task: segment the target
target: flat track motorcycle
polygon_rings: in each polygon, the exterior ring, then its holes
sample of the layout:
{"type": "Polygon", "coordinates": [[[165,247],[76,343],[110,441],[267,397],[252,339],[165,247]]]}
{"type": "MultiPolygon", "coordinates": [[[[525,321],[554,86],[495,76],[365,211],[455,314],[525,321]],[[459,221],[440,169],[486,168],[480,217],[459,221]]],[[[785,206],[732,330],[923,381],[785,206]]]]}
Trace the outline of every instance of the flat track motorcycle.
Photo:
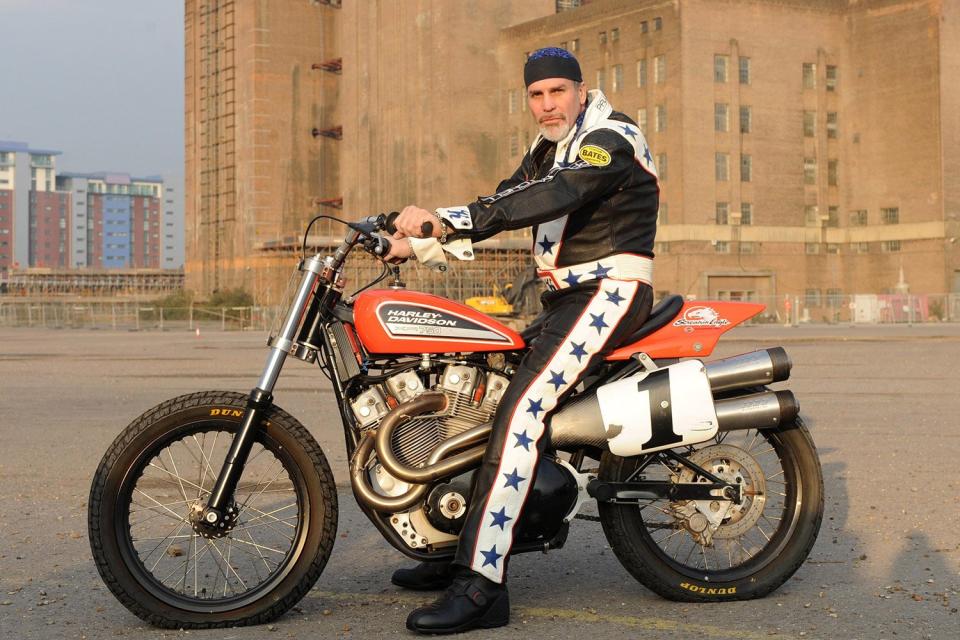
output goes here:
{"type": "MultiPolygon", "coordinates": [[[[389,251],[390,218],[379,216],[352,223],[334,255],[303,257],[298,266],[282,323],[269,340],[269,355],[260,380],[249,394],[209,390],[169,399],[136,418],[113,442],[95,473],[89,501],[89,536],[95,563],[105,583],[123,605],[150,624],[171,628],[201,628],[264,623],[284,613],[304,596],[320,576],[334,546],[338,519],[337,492],[327,459],[315,439],[297,419],[273,403],[273,388],[289,355],[319,366],[332,383],[345,435],[352,489],[364,514],[390,544],[414,560],[452,559],[469,501],[471,474],[482,458],[496,408],[526,347],[522,336],[472,308],[432,295],[402,289],[396,268],[393,287],[344,297],[341,275],[347,256],[358,247],[380,257],[389,251]]],[[[655,307],[646,323],[607,358],[551,416],[547,452],[541,459],[511,553],[562,548],[571,522],[587,500],[596,500],[603,531],[619,562],[642,584],[667,599],[693,602],[755,599],[782,585],[805,560],[817,536],[823,513],[823,482],[816,450],[792,392],[765,388],[788,377],[792,362],[780,347],[704,363],[722,333],[763,310],[763,304],[687,301],[671,295],[655,307]]],[[[333,428],[331,415],[320,428],[333,428]]]]}

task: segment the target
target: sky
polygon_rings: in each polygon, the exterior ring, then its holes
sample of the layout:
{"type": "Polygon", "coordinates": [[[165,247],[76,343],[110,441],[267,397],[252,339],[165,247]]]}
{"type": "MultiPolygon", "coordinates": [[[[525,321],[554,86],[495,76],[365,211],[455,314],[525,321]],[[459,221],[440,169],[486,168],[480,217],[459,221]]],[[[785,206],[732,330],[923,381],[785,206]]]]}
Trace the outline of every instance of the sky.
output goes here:
{"type": "Polygon", "coordinates": [[[58,170],[85,172],[114,171],[140,176],[161,174],[177,186],[182,185],[184,145],[183,53],[183,0],[0,0],[0,139],[27,142],[30,147],[63,151],[57,159],[58,170]]]}

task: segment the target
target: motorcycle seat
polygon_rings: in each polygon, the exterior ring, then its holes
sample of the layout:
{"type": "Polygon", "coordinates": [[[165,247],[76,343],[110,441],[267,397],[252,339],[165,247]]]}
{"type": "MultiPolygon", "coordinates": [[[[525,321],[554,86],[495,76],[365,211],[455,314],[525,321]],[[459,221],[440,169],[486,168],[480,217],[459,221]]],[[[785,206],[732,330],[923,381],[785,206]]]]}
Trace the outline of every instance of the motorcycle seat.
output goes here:
{"type": "Polygon", "coordinates": [[[637,342],[671,322],[679,313],[684,303],[684,298],[679,295],[669,295],[653,306],[647,320],[633,333],[622,340],[618,347],[627,345],[637,342]]]}

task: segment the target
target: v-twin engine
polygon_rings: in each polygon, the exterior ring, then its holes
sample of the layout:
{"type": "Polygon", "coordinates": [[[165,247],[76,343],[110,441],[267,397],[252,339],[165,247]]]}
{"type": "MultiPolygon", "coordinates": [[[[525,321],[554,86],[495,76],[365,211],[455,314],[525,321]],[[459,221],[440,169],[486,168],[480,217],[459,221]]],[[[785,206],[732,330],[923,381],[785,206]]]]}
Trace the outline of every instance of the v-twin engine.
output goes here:
{"type": "MultiPolygon", "coordinates": [[[[398,426],[391,437],[391,448],[398,459],[406,465],[416,467],[424,463],[440,443],[479,425],[491,421],[510,379],[498,372],[486,372],[479,368],[467,365],[451,364],[442,370],[435,390],[443,393],[447,399],[447,408],[442,412],[415,416],[398,426]]],[[[351,403],[352,410],[363,430],[367,431],[378,427],[383,417],[392,409],[417,397],[426,390],[420,375],[411,369],[388,378],[383,385],[374,386],[357,396],[351,403]]]]}

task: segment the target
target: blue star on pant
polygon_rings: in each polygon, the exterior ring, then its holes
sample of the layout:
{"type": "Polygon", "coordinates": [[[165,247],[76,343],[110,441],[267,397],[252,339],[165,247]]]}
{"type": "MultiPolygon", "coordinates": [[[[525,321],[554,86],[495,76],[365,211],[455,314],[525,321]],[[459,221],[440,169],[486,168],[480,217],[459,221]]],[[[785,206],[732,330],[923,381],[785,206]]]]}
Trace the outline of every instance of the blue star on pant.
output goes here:
{"type": "Polygon", "coordinates": [[[503,531],[505,523],[513,518],[505,515],[505,507],[502,507],[500,511],[498,512],[491,511],[490,513],[493,517],[493,522],[489,525],[490,527],[499,526],[503,531]]]}
{"type": "Polygon", "coordinates": [[[611,302],[617,306],[619,306],[619,302],[623,301],[626,299],[619,295],[619,287],[615,291],[611,292],[606,292],[607,300],[609,302],[611,302]]]}
{"type": "Polygon", "coordinates": [[[543,240],[537,243],[542,247],[542,254],[552,254],[552,248],[557,242],[550,241],[548,237],[544,234],[543,240]]]}
{"type": "Polygon", "coordinates": [[[542,403],[542,398],[535,401],[532,399],[527,399],[530,405],[526,411],[532,414],[534,418],[538,418],[538,413],[543,412],[542,403]]]}
{"type": "Polygon", "coordinates": [[[489,565],[491,565],[496,569],[498,560],[502,557],[502,554],[498,554],[496,551],[496,544],[490,550],[486,551],[481,550],[484,560],[482,567],[489,565]]]}
{"type": "Polygon", "coordinates": [[[603,317],[604,313],[598,315],[590,314],[593,320],[590,324],[591,327],[597,327],[598,335],[601,333],[603,328],[608,328],[609,326],[604,321],[603,317]]]}
{"type": "Polygon", "coordinates": [[[612,269],[612,267],[605,267],[600,263],[598,261],[596,270],[590,271],[591,274],[594,274],[597,279],[601,279],[607,277],[607,275],[612,269]]]}
{"type": "Polygon", "coordinates": [[[578,344],[571,341],[571,345],[573,346],[573,350],[569,354],[577,357],[578,363],[581,362],[582,355],[583,356],[589,355],[585,349],[585,342],[578,344]]]}
{"type": "Polygon", "coordinates": [[[628,136],[632,138],[636,138],[637,134],[629,125],[622,125],[622,130],[625,136],[628,136]]]}
{"type": "Polygon", "coordinates": [[[568,275],[562,280],[568,283],[569,286],[573,286],[577,284],[580,276],[572,272],[572,270],[568,270],[568,275]]]}
{"type": "Polygon", "coordinates": [[[527,479],[526,478],[519,476],[516,466],[514,470],[511,474],[501,474],[506,478],[506,482],[504,488],[508,487],[512,487],[519,492],[519,483],[527,479]]]}
{"type": "Polygon", "coordinates": [[[560,387],[567,383],[566,382],[563,376],[563,372],[555,372],[552,370],[550,370],[551,377],[548,383],[555,385],[555,391],[558,391],[560,387]]]}
{"type": "Polygon", "coordinates": [[[521,433],[513,433],[514,437],[518,440],[514,448],[521,446],[526,450],[529,451],[529,446],[533,441],[533,439],[529,438],[526,433],[526,429],[521,433]]]}

